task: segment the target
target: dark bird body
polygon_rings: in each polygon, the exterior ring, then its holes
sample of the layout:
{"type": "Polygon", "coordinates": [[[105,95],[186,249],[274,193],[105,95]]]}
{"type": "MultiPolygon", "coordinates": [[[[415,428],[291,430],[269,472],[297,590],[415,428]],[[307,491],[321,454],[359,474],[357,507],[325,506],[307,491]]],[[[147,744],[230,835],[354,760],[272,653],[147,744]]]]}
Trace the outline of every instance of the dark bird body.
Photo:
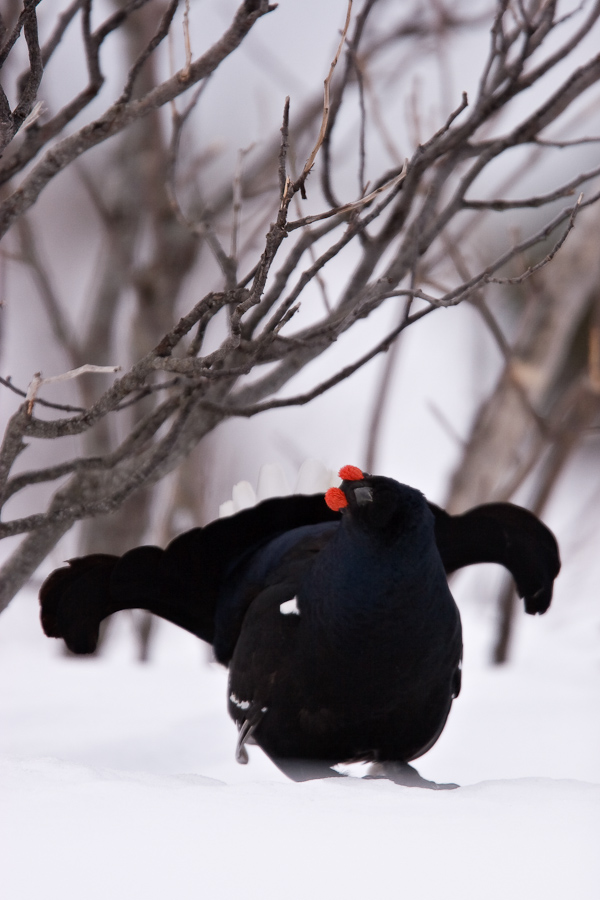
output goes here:
{"type": "Polygon", "coordinates": [[[177,537],[166,550],[142,546],[120,557],[94,556],[78,559],[49,576],[41,590],[42,622],[47,635],[63,637],[74,652],[91,652],[96,644],[100,620],[120,609],[142,607],[174,622],[212,644],[218,660],[229,667],[229,711],[239,728],[238,760],[246,761],[245,743],[255,742],[293,778],[296,760],[311,761],[324,772],[337,763],[361,760],[404,764],[426,752],[442,733],[453,699],[459,694],[462,642],[459,612],[448,588],[447,573],[475,562],[499,562],[511,571],[529,613],[544,612],[550,603],[553,580],[560,567],[556,542],[548,529],[527,511],[507,504],[488,504],[454,518],[428,502],[417,490],[383,477],[363,476],[358,472],[338,490],[341,513],[328,509],[322,495],[278,498],[177,537]]]}

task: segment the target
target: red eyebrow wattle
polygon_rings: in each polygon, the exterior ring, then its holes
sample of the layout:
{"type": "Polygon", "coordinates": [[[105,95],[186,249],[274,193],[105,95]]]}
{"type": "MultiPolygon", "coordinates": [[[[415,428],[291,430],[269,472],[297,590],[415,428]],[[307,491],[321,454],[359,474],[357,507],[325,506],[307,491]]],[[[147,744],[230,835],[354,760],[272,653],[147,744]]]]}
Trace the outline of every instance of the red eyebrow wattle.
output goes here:
{"type": "Polygon", "coordinates": [[[339,476],[342,480],[351,481],[356,481],[364,479],[364,474],[358,467],[350,465],[344,465],[339,471],[339,476]]]}
{"type": "Polygon", "coordinates": [[[325,494],[325,501],[329,508],[335,511],[338,511],[348,505],[348,501],[343,491],[337,487],[332,487],[327,490],[325,494]]]}

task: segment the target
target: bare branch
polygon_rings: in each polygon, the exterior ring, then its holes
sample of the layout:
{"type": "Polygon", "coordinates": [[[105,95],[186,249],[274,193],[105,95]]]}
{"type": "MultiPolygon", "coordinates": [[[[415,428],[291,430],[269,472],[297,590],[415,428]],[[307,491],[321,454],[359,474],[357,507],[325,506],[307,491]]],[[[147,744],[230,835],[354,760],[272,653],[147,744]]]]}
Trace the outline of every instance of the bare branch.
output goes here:
{"type": "Polygon", "coordinates": [[[551,261],[564,243],[568,235],[574,226],[575,221],[575,217],[583,201],[583,194],[580,194],[577,203],[572,211],[567,228],[563,234],[555,244],[549,253],[545,255],[543,259],[534,265],[527,268],[527,270],[518,276],[503,278],[490,278],[488,283],[507,284],[520,284],[551,261]]]}
{"type": "Polygon", "coordinates": [[[209,409],[231,416],[236,416],[248,418],[270,409],[281,408],[292,406],[305,405],[352,375],[378,354],[387,351],[399,334],[411,323],[427,314],[430,310],[423,310],[422,312],[404,321],[394,329],[370,351],[351,364],[341,369],[333,376],[327,379],[311,390],[302,394],[289,398],[275,399],[253,405],[220,405],[208,400],[202,401],[202,405],[209,409]]]}
{"type": "Polygon", "coordinates": [[[287,154],[289,146],[289,117],[290,99],[288,95],[285,100],[282,125],[280,130],[281,132],[281,143],[279,155],[279,175],[280,197],[280,202],[283,202],[286,192],[286,186],[288,182],[286,167],[287,154]]]}
{"type": "Polygon", "coordinates": [[[29,61],[29,71],[19,82],[19,100],[12,114],[4,91],[0,88],[0,156],[30,115],[36,102],[37,92],[43,75],[43,63],[38,36],[36,7],[41,0],[24,0],[22,12],[11,34],[0,52],[0,69],[20,35],[22,28],[26,39],[29,61]]]}
{"type": "Polygon", "coordinates": [[[587,173],[581,173],[565,185],[548,194],[536,196],[520,200],[508,201],[495,199],[486,201],[469,200],[463,199],[462,206],[466,209],[486,209],[498,211],[504,211],[509,209],[530,208],[538,208],[553,202],[564,197],[572,195],[582,184],[600,175],[600,165],[587,173]]]}
{"type": "MultiPolygon", "coordinates": [[[[484,284],[495,283],[503,284],[512,283],[520,283],[530,277],[533,273],[549,263],[563,244],[573,227],[578,212],[586,205],[580,197],[575,205],[561,212],[550,223],[530,237],[515,245],[493,263],[459,287],[438,298],[417,289],[401,289],[388,292],[385,296],[412,296],[426,301],[437,307],[447,307],[456,305],[469,297],[484,284]],[[565,219],[568,219],[567,229],[544,259],[534,266],[529,267],[525,272],[514,278],[495,278],[494,273],[505,266],[512,260],[534,246],[543,242],[565,219]]],[[[600,198],[600,193],[589,199],[586,204],[596,202],[600,198]]]]}
{"type": "MultiPolygon", "coordinates": [[[[36,402],[49,408],[67,412],[85,412],[85,408],[61,404],[52,403],[39,398],[38,397],[36,402]]],[[[27,392],[18,388],[12,384],[10,378],[6,379],[0,377],[0,384],[6,387],[19,396],[26,398],[27,396],[27,392]]]]}
{"type": "MultiPolygon", "coordinates": [[[[344,28],[323,86],[290,121],[290,104],[250,158],[240,151],[235,172],[203,171],[212,151],[193,146],[187,171],[181,133],[215,70],[236,50],[259,18],[274,8],[264,0],[245,0],[218,41],[197,59],[193,59],[188,2],[167,1],[158,9],[147,0],[125,0],[93,29],[91,0],[72,1],[57,17],[44,48],[38,48],[34,2],[28,0],[15,30],[3,36],[5,56],[27,44],[29,71],[0,97],[2,140],[17,132],[7,96],[19,97],[20,135],[0,162],[0,181],[13,180],[0,203],[0,234],[17,224],[20,238],[4,256],[29,266],[58,346],[66,351],[72,368],[129,357],[130,365],[99,398],[81,381],[82,408],[40,401],[41,375],[22,393],[4,378],[0,382],[25,398],[9,422],[0,453],[0,478],[5,500],[28,488],[60,481],[53,500],[0,525],[0,537],[32,531],[1,573],[0,606],[72,522],[118,510],[137,492],[138,522],[148,522],[149,487],[171,472],[222,419],[308,403],[390,349],[402,331],[442,308],[473,301],[505,359],[504,387],[514,411],[526,421],[536,453],[554,437],[526,383],[526,373],[499,324],[487,285],[529,285],[528,298],[558,252],[568,255],[575,241],[566,235],[585,233],[583,210],[600,199],[596,192],[549,217],[550,205],[599,179],[600,166],[581,172],[579,147],[598,140],[583,134],[580,97],[600,80],[600,56],[586,53],[583,38],[598,27],[600,0],[595,0],[564,30],[555,2],[500,1],[496,4],[487,59],[470,104],[466,95],[446,103],[433,128],[424,109],[418,108],[419,144],[408,161],[395,148],[395,122],[384,123],[391,95],[408,96],[416,67],[435,58],[454,30],[472,26],[483,14],[462,19],[445,4],[415,9],[390,3],[385,16],[373,16],[378,0],[365,0],[354,19],[349,1],[344,28]],[[64,283],[56,259],[41,246],[24,215],[58,174],[90,150],[119,134],[132,134],[107,164],[98,152],[83,173],[94,224],[102,230],[102,277],[93,289],[84,327],[70,312],[55,286],[64,283]],[[390,300],[398,306],[396,324],[309,390],[285,397],[287,383],[359,322],[390,300]],[[41,63],[62,51],[61,39],[78,14],[81,22],[80,45],[85,54],[87,84],[58,111],[42,115],[36,95],[54,96],[40,85],[41,63]],[[540,208],[544,214],[530,236],[516,239],[497,259],[477,241],[486,219],[522,226],[521,210],[540,208]],[[114,103],[85,114],[100,89],[111,58],[100,53],[109,35],[124,35],[123,80],[114,103]],[[68,460],[51,458],[14,475],[27,441],[46,442],[83,434],[83,451],[68,460]],[[184,58],[180,69],[160,82],[161,62],[177,9],[182,8],[184,58]],[[357,159],[359,198],[346,203],[336,199],[332,181],[339,159],[357,159]],[[368,115],[396,165],[388,172],[367,173],[368,115]],[[553,154],[562,147],[560,172],[541,195],[525,185],[532,170],[553,154]],[[303,216],[300,199],[318,156],[321,161],[321,199],[303,216]],[[335,127],[355,97],[359,106],[354,116],[344,116],[344,146],[334,147],[335,127]],[[195,265],[205,249],[217,260],[224,291],[214,292],[215,265],[195,265]],[[500,162],[515,159],[490,198],[478,186],[496,183],[500,162]],[[161,133],[165,117],[155,113],[171,103],[171,141],[161,133]],[[567,110],[553,141],[541,136],[567,110]],[[118,175],[120,190],[106,190],[107,170],[118,175]],[[307,160],[295,178],[292,152],[307,160]],[[192,87],[181,113],[174,101],[192,87]]],[[[504,483],[510,486],[532,461],[525,452],[504,483]]],[[[383,407],[394,351],[389,355],[378,407],[383,407]]],[[[30,371],[52,364],[42,358],[31,362],[30,371]]],[[[590,363],[589,388],[600,366],[590,363]]]]}
{"type": "Polygon", "coordinates": [[[59,343],[65,350],[72,365],[77,366],[81,361],[79,348],[68,323],[63,313],[60,302],[55,293],[49,273],[40,256],[36,239],[30,222],[27,216],[22,216],[18,222],[18,230],[22,262],[30,267],[52,329],[59,343]]]}
{"type": "Polygon", "coordinates": [[[23,452],[26,448],[23,438],[28,416],[26,406],[21,406],[17,412],[13,415],[9,421],[0,450],[0,498],[3,503],[4,497],[4,490],[11,468],[19,454],[23,452]]]}
{"type": "MultiPolygon", "coordinates": [[[[46,153],[44,157],[22,183],[0,206],[0,237],[4,235],[15,219],[28,210],[51,179],[86,151],[120,132],[127,126],[174,99],[194,84],[209,75],[235,50],[258,19],[273,8],[263,0],[255,3],[246,0],[237,13],[231,26],[217,42],[201,57],[192,64],[189,77],[184,78],[178,73],[149,92],[142,98],[124,103],[117,101],[101,117],[60,142],[46,153]]],[[[90,35],[88,42],[90,66],[96,71],[90,35]]],[[[97,91],[96,79],[93,86],[97,91]]]]}
{"type": "Polygon", "coordinates": [[[343,216],[348,213],[362,208],[369,205],[378,195],[388,190],[392,190],[400,186],[407,174],[408,166],[408,159],[405,159],[400,173],[368,194],[354,201],[324,212],[320,214],[311,215],[295,221],[289,222],[287,225],[288,232],[304,227],[334,216],[343,216]]]}
{"type": "Polygon", "coordinates": [[[46,66],[62,39],[69,25],[83,5],[84,0],[74,0],[71,4],[63,13],[58,16],[55,27],[50,36],[42,48],[42,58],[43,66],[46,66]]]}
{"type": "MultiPolygon", "coordinates": [[[[138,75],[142,67],[149,57],[160,44],[168,34],[172,21],[179,4],[179,0],[171,0],[166,9],[156,32],[130,68],[124,88],[119,100],[120,104],[127,104],[131,98],[135,83],[138,75]]],[[[186,71],[188,68],[188,62],[186,58],[186,71]]],[[[189,8],[186,4],[186,13],[189,8]]]]}
{"type": "Polygon", "coordinates": [[[346,18],[344,26],[342,30],[341,37],[335,56],[331,63],[329,72],[324,82],[324,91],[323,112],[320,130],[315,144],[305,164],[302,172],[297,182],[298,188],[300,189],[302,197],[306,198],[305,187],[306,179],[314,164],[317,155],[323,143],[325,136],[329,119],[330,109],[330,87],[333,74],[345,42],[347,33],[350,23],[352,8],[352,0],[348,0],[348,4],[346,18]]]}
{"type": "Polygon", "coordinates": [[[121,366],[98,366],[90,364],[84,364],[76,369],[54,376],[46,377],[42,377],[40,372],[35,374],[28,387],[26,397],[28,415],[31,415],[37,396],[39,389],[44,385],[62,382],[73,379],[85,374],[94,373],[114,373],[120,370],[121,366]]]}

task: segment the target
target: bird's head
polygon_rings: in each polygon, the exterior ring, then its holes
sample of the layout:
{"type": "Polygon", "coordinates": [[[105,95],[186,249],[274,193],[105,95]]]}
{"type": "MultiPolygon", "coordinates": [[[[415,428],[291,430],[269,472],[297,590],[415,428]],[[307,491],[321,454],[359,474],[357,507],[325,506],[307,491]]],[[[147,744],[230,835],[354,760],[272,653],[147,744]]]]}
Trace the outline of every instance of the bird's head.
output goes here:
{"type": "Polygon", "coordinates": [[[343,484],[338,487],[329,489],[325,495],[325,501],[330,508],[350,516],[356,524],[372,533],[376,532],[393,540],[401,532],[405,532],[422,523],[424,519],[432,518],[426,500],[418,490],[383,476],[373,476],[363,472],[355,466],[345,466],[338,472],[343,484]]]}

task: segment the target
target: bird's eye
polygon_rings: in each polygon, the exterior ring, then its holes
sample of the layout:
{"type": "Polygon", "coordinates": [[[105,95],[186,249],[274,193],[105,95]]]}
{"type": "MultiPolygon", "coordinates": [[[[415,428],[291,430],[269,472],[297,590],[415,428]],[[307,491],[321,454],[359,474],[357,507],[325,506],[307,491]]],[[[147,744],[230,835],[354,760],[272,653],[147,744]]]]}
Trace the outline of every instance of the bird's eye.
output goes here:
{"type": "Polygon", "coordinates": [[[354,489],[354,494],[356,501],[359,506],[365,505],[373,501],[373,493],[371,488],[366,486],[362,486],[354,489]]]}

